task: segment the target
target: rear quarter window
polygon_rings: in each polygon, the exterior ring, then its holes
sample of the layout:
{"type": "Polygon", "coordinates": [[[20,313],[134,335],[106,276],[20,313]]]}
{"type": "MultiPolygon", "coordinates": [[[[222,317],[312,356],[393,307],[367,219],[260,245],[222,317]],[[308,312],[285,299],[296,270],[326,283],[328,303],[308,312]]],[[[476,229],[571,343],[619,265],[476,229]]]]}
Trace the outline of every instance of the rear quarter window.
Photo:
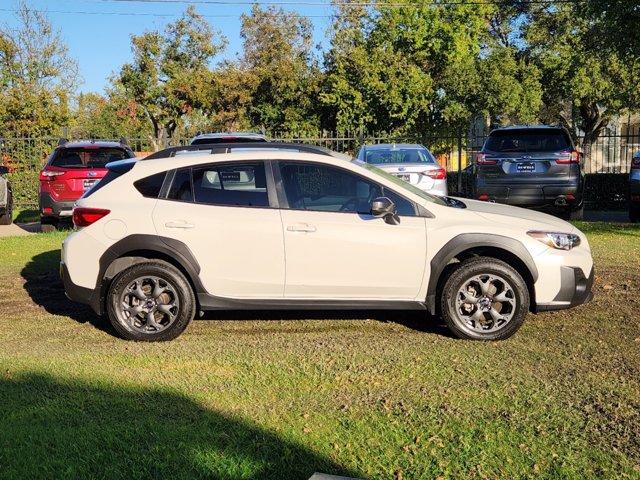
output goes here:
{"type": "Polygon", "coordinates": [[[134,182],[134,186],[144,197],[151,198],[158,198],[166,175],[166,172],[156,174],[152,175],[134,182]]]}
{"type": "Polygon", "coordinates": [[[486,142],[484,150],[505,153],[538,152],[546,152],[568,150],[573,148],[571,140],[566,132],[560,129],[524,129],[522,130],[503,130],[492,132],[486,142]]]}

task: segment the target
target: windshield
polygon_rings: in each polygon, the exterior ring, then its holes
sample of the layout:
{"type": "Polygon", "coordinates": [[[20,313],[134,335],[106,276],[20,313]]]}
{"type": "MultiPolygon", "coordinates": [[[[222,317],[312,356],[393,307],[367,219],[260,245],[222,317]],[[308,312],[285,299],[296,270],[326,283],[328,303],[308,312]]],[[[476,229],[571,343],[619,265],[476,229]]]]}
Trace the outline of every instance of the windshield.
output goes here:
{"type": "Polygon", "coordinates": [[[446,206],[449,204],[439,197],[432,195],[421,190],[393,175],[385,171],[370,164],[362,162],[358,160],[354,160],[353,163],[392,182],[397,186],[414,194],[428,201],[439,205],[446,206]]]}
{"type": "Polygon", "coordinates": [[[67,168],[104,168],[107,163],[128,158],[130,158],[130,155],[125,149],[113,148],[96,147],[94,148],[63,148],[58,150],[50,164],[52,166],[67,168]]]}
{"type": "Polygon", "coordinates": [[[425,148],[390,148],[388,149],[377,148],[365,150],[365,162],[369,164],[376,165],[407,163],[432,164],[436,164],[436,161],[432,154],[425,148]]]}
{"type": "Polygon", "coordinates": [[[484,150],[495,152],[507,153],[512,152],[518,153],[527,152],[547,152],[567,150],[572,148],[570,140],[567,134],[563,130],[541,129],[528,129],[526,130],[507,130],[492,132],[487,140],[484,150]]]}

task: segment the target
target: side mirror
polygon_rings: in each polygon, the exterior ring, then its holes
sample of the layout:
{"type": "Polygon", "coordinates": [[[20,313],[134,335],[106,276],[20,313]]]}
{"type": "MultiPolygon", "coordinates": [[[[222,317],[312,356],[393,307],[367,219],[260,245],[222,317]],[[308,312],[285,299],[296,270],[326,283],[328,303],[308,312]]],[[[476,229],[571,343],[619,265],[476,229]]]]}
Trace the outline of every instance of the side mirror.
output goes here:
{"type": "Polygon", "coordinates": [[[9,173],[9,171],[8,167],[0,165],[0,175],[3,175],[9,173]]]}
{"type": "Polygon", "coordinates": [[[371,204],[371,215],[377,218],[383,218],[385,222],[392,225],[396,225],[400,223],[395,204],[387,197],[378,197],[373,200],[371,204]]]}

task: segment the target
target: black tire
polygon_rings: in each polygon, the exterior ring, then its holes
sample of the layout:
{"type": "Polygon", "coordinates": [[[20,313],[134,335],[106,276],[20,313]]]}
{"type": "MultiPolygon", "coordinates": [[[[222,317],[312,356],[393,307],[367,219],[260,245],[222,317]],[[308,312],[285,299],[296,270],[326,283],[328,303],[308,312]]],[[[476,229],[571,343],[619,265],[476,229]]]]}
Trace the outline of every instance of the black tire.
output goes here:
{"type": "Polygon", "coordinates": [[[635,223],[640,222],[640,207],[633,206],[629,206],[629,218],[630,222],[635,223]]]}
{"type": "MultiPolygon", "coordinates": [[[[183,274],[175,267],[167,262],[160,260],[150,260],[135,265],[121,272],[114,278],[109,287],[106,300],[107,312],[111,324],[119,336],[127,340],[153,342],[173,340],[180,335],[194,318],[196,311],[196,301],[192,287],[183,274]],[[153,327],[148,325],[148,321],[124,312],[121,303],[122,295],[127,295],[126,289],[141,278],[155,278],[172,288],[172,295],[177,302],[175,309],[175,319],[168,321],[166,326],[158,325],[163,328],[158,331],[146,330],[153,327]],[[144,325],[136,327],[136,322],[144,325]]],[[[137,314],[147,318],[148,312],[143,311],[137,314]]],[[[131,308],[138,308],[143,303],[140,303],[131,308]]]]}
{"type": "Polygon", "coordinates": [[[12,224],[13,220],[13,202],[12,195],[10,192],[8,193],[6,209],[4,214],[0,216],[0,225],[8,225],[12,224]]]}
{"type": "MultiPolygon", "coordinates": [[[[520,274],[513,268],[503,261],[488,257],[473,257],[462,262],[454,269],[444,283],[441,291],[440,302],[440,312],[445,322],[453,334],[459,338],[475,340],[501,340],[511,337],[521,326],[529,310],[530,298],[526,283],[520,274]],[[485,326],[473,327],[468,323],[472,316],[463,319],[463,313],[458,313],[458,301],[465,284],[469,285],[474,277],[493,278],[499,286],[501,281],[506,282],[507,286],[503,291],[511,297],[502,303],[486,300],[485,298],[492,300],[497,291],[482,297],[481,293],[476,297],[482,300],[484,305],[494,310],[498,313],[505,311],[503,317],[511,314],[511,318],[501,324],[494,320],[495,329],[488,331],[482,331],[485,326]]],[[[465,303],[466,307],[471,309],[475,313],[480,306],[465,303]]],[[[487,310],[479,323],[485,322],[485,316],[494,317],[487,310]]]]}

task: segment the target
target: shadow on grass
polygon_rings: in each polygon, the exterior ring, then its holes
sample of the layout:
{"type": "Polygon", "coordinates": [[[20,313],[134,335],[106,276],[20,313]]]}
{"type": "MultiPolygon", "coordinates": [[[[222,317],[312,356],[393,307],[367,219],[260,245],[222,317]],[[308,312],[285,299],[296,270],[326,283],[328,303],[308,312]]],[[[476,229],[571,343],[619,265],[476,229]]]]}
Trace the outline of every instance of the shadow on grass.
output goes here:
{"type": "Polygon", "coordinates": [[[76,381],[59,381],[47,375],[31,374],[12,378],[0,378],[0,462],[3,478],[198,478],[225,479],[308,479],[315,471],[352,476],[356,474],[300,445],[245,420],[205,408],[187,397],[163,390],[101,385],[76,381]]]}
{"type": "MultiPolygon", "coordinates": [[[[65,295],[63,285],[59,275],[60,250],[52,250],[34,256],[22,270],[21,274],[25,281],[24,287],[32,300],[53,315],[66,316],[80,323],[88,322],[97,328],[110,334],[116,335],[108,321],[98,316],[87,306],[70,301],[65,295]]],[[[342,311],[323,310],[319,311],[301,310],[273,311],[244,310],[240,311],[221,311],[205,312],[204,320],[290,320],[313,319],[338,320],[345,319],[372,319],[385,323],[397,323],[418,331],[433,333],[446,336],[451,336],[449,331],[438,318],[430,316],[424,311],[342,311]]],[[[318,327],[311,327],[305,332],[318,332],[318,327]]],[[[338,325],[325,330],[338,330],[342,328],[338,325]]],[[[258,330],[251,328],[254,334],[258,330]]]]}
{"type": "Polygon", "coordinates": [[[17,213],[14,218],[14,223],[21,223],[40,222],[40,215],[39,210],[35,209],[19,209],[17,213]]]}
{"type": "Polygon", "coordinates": [[[59,274],[60,250],[56,249],[35,255],[25,266],[21,271],[21,275],[25,281],[24,287],[33,302],[42,307],[49,313],[60,316],[66,316],[80,323],[89,323],[99,329],[111,334],[115,333],[109,324],[93,312],[90,307],[70,301],[65,294],[63,284],[59,274]]]}

